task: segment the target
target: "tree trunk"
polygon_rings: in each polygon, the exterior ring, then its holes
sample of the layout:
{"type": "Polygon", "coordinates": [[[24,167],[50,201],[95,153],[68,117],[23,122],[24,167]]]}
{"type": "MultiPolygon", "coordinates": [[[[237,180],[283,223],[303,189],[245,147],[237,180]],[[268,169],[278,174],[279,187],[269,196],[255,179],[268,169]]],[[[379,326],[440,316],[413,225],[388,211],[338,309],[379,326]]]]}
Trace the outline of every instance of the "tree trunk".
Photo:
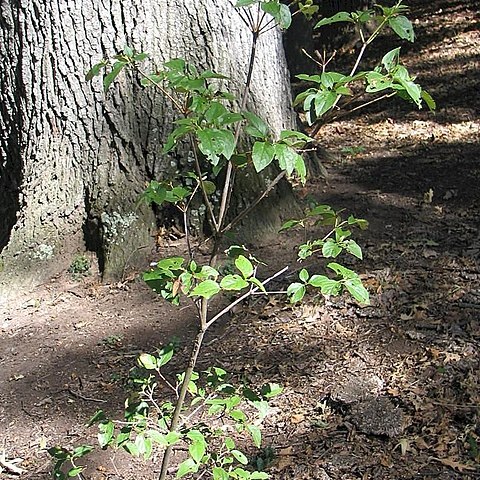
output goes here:
{"type": "MultiPolygon", "coordinates": [[[[91,66],[102,58],[122,50],[125,45],[150,53],[158,63],[181,56],[201,68],[211,68],[231,76],[233,84],[238,85],[245,79],[251,36],[231,4],[222,0],[130,0],[97,2],[93,0],[59,0],[55,2],[40,0],[0,0],[0,90],[0,299],[21,288],[39,284],[68,266],[76,252],[88,249],[96,252],[106,280],[118,278],[126,267],[147,256],[143,247],[152,245],[156,223],[152,209],[135,207],[137,200],[147,180],[171,177],[183,162],[180,154],[160,156],[160,145],[172,128],[173,111],[154,90],[140,88],[134,78],[119,77],[105,97],[100,80],[88,84],[83,77],[91,66]]],[[[273,30],[260,41],[254,74],[251,105],[276,131],[294,126],[294,117],[290,107],[288,76],[279,32],[273,30]]]]}

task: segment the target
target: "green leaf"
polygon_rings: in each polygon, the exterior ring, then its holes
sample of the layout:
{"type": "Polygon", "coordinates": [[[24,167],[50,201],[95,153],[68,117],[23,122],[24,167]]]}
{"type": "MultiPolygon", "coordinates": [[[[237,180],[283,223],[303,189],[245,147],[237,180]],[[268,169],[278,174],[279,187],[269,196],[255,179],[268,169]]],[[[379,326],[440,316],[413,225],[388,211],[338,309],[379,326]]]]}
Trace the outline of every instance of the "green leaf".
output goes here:
{"type": "Polygon", "coordinates": [[[200,74],[200,77],[204,79],[229,79],[230,77],[218,73],[210,70],[206,70],[200,74]]]}
{"type": "Polygon", "coordinates": [[[322,77],[319,75],[297,74],[296,77],[297,78],[304,81],[311,82],[319,84],[323,83],[322,82],[322,77]]]}
{"type": "Polygon", "coordinates": [[[203,435],[199,430],[193,430],[187,433],[187,437],[191,439],[193,443],[189,447],[189,453],[196,463],[199,463],[202,459],[206,452],[206,443],[205,439],[203,435]]]}
{"type": "Polygon", "coordinates": [[[350,88],[343,86],[339,86],[335,88],[335,93],[337,93],[337,95],[344,95],[348,96],[352,95],[352,92],[350,88]]]}
{"type": "Polygon", "coordinates": [[[235,7],[244,7],[249,6],[253,4],[258,2],[258,0],[238,0],[235,5],[235,7]]]}
{"type": "Polygon", "coordinates": [[[393,83],[390,77],[377,72],[372,71],[367,73],[366,77],[367,83],[366,92],[371,93],[378,92],[392,87],[393,83]]]}
{"type": "Polygon", "coordinates": [[[157,364],[157,368],[159,368],[167,364],[172,359],[174,352],[174,348],[173,344],[169,344],[158,352],[157,364]]]}
{"type": "Polygon", "coordinates": [[[361,282],[360,278],[356,277],[358,278],[354,278],[346,280],[344,284],[349,293],[359,302],[366,305],[370,304],[369,296],[368,292],[361,282]]]}
{"type": "Polygon", "coordinates": [[[257,410],[260,418],[260,420],[262,420],[268,415],[269,409],[269,405],[267,401],[261,400],[263,401],[256,401],[252,402],[254,406],[257,410]]]}
{"type": "Polygon", "coordinates": [[[182,266],[185,261],[186,260],[182,257],[168,257],[170,258],[165,258],[158,261],[156,265],[157,270],[158,269],[167,270],[174,270],[178,269],[182,266]]]}
{"type": "Polygon", "coordinates": [[[267,293],[265,288],[263,284],[260,280],[253,276],[248,279],[248,281],[252,284],[253,284],[261,290],[262,292],[267,293]]]}
{"type": "Polygon", "coordinates": [[[181,125],[174,130],[168,137],[162,149],[162,153],[165,154],[171,151],[176,145],[179,139],[180,139],[193,131],[194,129],[193,125],[188,124],[184,125],[181,125]]]}
{"type": "Polygon", "coordinates": [[[175,431],[171,431],[173,432],[169,432],[165,437],[165,441],[167,442],[167,445],[173,445],[179,441],[182,436],[181,435],[181,434],[175,431]]]}
{"type": "Polygon", "coordinates": [[[62,447],[55,446],[48,449],[47,450],[50,456],[54,457],[55,459],[64,461],[68,459],[70,452],[64,448],[62,447]]]}
{"type": "Polygon", "coordinates": [[[274,0],[260,3],[262,10],[271,15],[275,20],[278,25],[283,29],[287,29],[291,24],[292,18],[290,10],[287,5],[282,4],[274,0]]]}
{"type": "Polygon", "coordinates": [[[97,436],[100,447],[104,448],[109,445],[112,441],[114,433],[114,423],[111,421],[99,424],[99,432],[97,436]]]}
{"type": "Polygon", "coordinates": [[[296,139],[294,140],[299,141],[301,140],[304,144],[313,141],[313,139],[307,135],[301,132],[289,130],[284,130],[280,132],[280,139],[281,141],[285,141],[289,139],[296,139]]]}
{"type": "Polygon", "coordinates": [[[228,473],[225,469],[221,467],[215,466],[212,470],[213,476],[213,480],[228,480],[231,478],[228,473]]]}
{"type": "Polygon", "coordinates": [[[400,47],[391,50],[384,55],[382,59],[382,63],[386,70],[389,72],[393,70],[393,68],[397,66],[399,62],[400,47]]]}
{"type": "Polygon", "coordinates": [[[265,398],[272,398],[278,395],[283,391],[283,387],[278,384],[274,383],[269,383],[264,385],[263,384],[261,391],[261,395],[265,398]]]}
{"type": "Polygon", "coordinates": [[[312,286],[316,288],[320,288],[322,295],[338,295],[341,289],[341,283],[338,281],[329,278],[323,275],[312,275],[308,283],[312,286]]]}
{"type": "Polygon", "coordinates": [[[415,38],[413,26],[409,19],[402,15],[400,15],[395,17],[389,18],[388,23],[392,29],[400,38],[405,39],[411,42],[414,42],[415,38]]]}
{"type": "Polygon", "coordinates": [[[254,271],[254,267],[250,260],[245,257],[246,256],[240,255],[235,259],[235,265],[237,268],[242,274],[245,279],[246,279],[252,276],[254,271]]]}
{"type": "Polygon", "coordinates": [[[145,455],[148,449],[146,442],[145,436],[142,434],[138,434],[136,437],[135,442],[135,446],[136,444],[139,454],[140,455],[145,455]]]}
{"type": "Polygon", "coordinates": [[[323,245],[322,250],[322,255],[326,258],[336,258],[342,251],[342,247],[333,240],[334,239],[329,238],[323,245]]]}
{"type": "Polygon", "coordinates": [[[344,279],[349,279],[358,278],[358,275],[353,271],[337,263],[333,262],[327,265],[327,267],[334,271],[335,273],[339,275],[344,279]]]}
{"type": "Polygon", "coordinates": [[[162,75],[154,74],[148,74],[140,80],[141,85],[145,87],[150,87],[148,86],[156,85],[162,82],[164,78],[162,75]]]}
{"type": "Polygon", "coordinates": [[[337,96],[336,92],[330,91],[318,91],[313,100],[315,112],[316,117],[320,117],[329,110],[334,104],[336,100],[337,96]]]}
{"type": "Polygon", "coordinates": [[[105,76],[103,82],[104,90],[105,94],[108,90],[111,84],[122,70],[126,64],[126,63],[122,61],[118,61],[113,64],[111,71],[105,76]]]}
{"type": "Polygon", "coordinates": [[[107,63],[107,61],[106,60],[102,60],[102,61],[92,66],[92,67],[87,73],[85,77],[87,81],[91,81],[94,77],[99,75],[102,69],[106,67],[107,63]]]}
{"type": "Polygon", "coordinates": [[[142,353],[138,358],[137,361],[140,366],[148,370],[153,370],[157,369],[157,358],[154,356],[146,353],[142,353]]]}
{"type": "Polygon", "coordinates": [[[128,57],[133,57],[134,53],[133,49],[130,46],[126,45],[125,46],[123,50],[123,54],[128,57]]]}
{"type": "Polygon", "coordinates": [[[306,292],[306,289],[304,284],[295,282],[295,283],[290,284],[287,289],[287,294],[290,298],[290,303],[294,303],[298,302],[302,300],[306,292]]]}
{"type": "Polygon", "coordinates": [[[160,183],[156,181],[151,181],[148,185],[143,194],[142,193],[142,198],[146,200],[149,203],[154,203],[160,206],[165,200],[167,192],[165,186],[160,183]]]}
{"type": "Polygon", "coordinates": [[[262,447],[261,446],[262,436],[260,428],[258,426],[251,424],[247,424],[246,427],[247,430],[251,436],[255,446],[258,448],[262,447]]]}
{"type": "Polygon", "coordinates": [[[292,16],[290,10],[288,6],[282,3],[281,5],[280,3],[280,9],[277,15],[275,18],[280,28],[285,30],[289,28],[291,24],[292,20],[292,16]]]}
{"type": "Polygon", "coordinates": [[[216,192],[216,187],[215,183],[212,182],[207,180],[205,180],[202,182],[204,190],[207,195],[211,195],[216,192]]]}
{"type": "Polygon", "coordinates": [[[247,421],[247,417],[245,413],[243,411],[239,410],[230,410],[232,411],[228,412],[229,416],[234,420],[238,422],[242,422],[243,423],[247,421]]]}
{"type": "Polygon", "coordinates": [[[239,275],[235,274],[233,275],[228,275],[223,278],[220,283],[220,287],[225,290],[233,290],[238,291],[249,286],[248,282],[239,275]]]}
{"type": "Polygon", "coordinates": [[[314,28],[320,28],[320,27],[334,23],[341,22],[354,22],[352,18],[350,13],[346,12],[342,11],[344,12],[339,12],[333,16],[320,20],[315,26],[314,28]]]}
{"type": "Polygon", "coordinates": [[[87,445],[81,445],[75,448],[74,447],[72,454],[72,458],[79,458],[83,457],[89,453],[94,450],[93,446],[87,445]]]}
{"type": "Polygon", "coordinates": [[[129,426],[124,426],[117,435],[115,443],[117,447],[123,447],[126,442],[129,441],[132,428],[129,426]]]}
{"type": "Polygon", "coordinates": [[[141,454],[140,453],[136,444],[130,441],[129,441],[122,445],[125,450],[133,456],[138,456],[141,454]]]}
{"type": "Polygon", "coordinates": [[[298,153],[291,148],[285,144],[274,144],[274,149],[275,155],[278,160],[280,169],[286,171],[289,176],[292,174],[296,164],[298,153]]]}
{"type": "Polygon", "coordinates": [[[252,136],[263,140],[267,139],[270,130],[267,124],[261,118],[254,114],[245,110],[243,113],[244,118],[247,120],[247,125],[245,129],[246,133],[252,136]]]}
{"type": "Polygon", "coordinates": [[[194,473],[198,471],[198,467],[196,463],[192,458],[188,458],[180,464],[177,471],[176,478],[180,478],[188,474],[189,473],[194,473]]]}
{"type": "Polygon", "coordinates": [[[250,474],[250,480],[265,480],[271,477],[267,474],[266,472],[264,472],[255,471],[250,474]]]}
{"type": "Polygon", "coordinates": [[[235,444],[234,440],[230,437],[226,437],[224,441],[225,445],[228,450],[231,450],[235,448],[235,444]]]}
{"type": "Polygon", "coordinates": [[[212,280],[205,280],[197,285],[190,294],[190,296],[200,296],[204,298],[208,299],[212,297],[218,293],[221,289],[218,283],[212,280]]]}
{"type": "Polygon", "coordinates": [[[248,464],[248,460],[246,456],[241,452],[238,450],[234,449],[229,452],[233,455],[238,462],[244,465],[246,465],[248,464]]]}
{"type": "Polygon", "coordinates": [[[144,52],[141,52],[136,54],[133,57],[134,61],[139,62],[140,62],[148,58],[149,56],[150,55],[144,52]]]}
{"type": "Polygon", "coordinates": [[[302,269],[299,274],[299,277],[302,282],[307,282],[307,281],[309,277],[308,271],[306,269],[302,269]]]}
{"type": "Polygon", "coordinates": [[[178,203],[178,202],[183,200],[191,194],[191,191],[187,188],[179,186],[176,186],[171,189],[166,191],[166,195],[165,199],[167,202],[174,203],[178,203]]]}
{"type": "Polygon", "coordinates": [[[419,108],[421,108],[421,91],[422,93],[420,86],[414,83],[413,81],[400,79],[400,83],[405,89],[410,98],[416,103],[419,108]]]}
{"type": "Polygon", "coordinates": [[[283,224],[279,231],[280,232],[293,228],[299,225],[302,225],[303,227],[303,224],[301,220],[289,220],[283,224]]]}
{"type": "Polygon", "coordinates": [[[345,248],[349,253],[358,258],[361,260],[363,259],[363,254],[360,246],[353,240],[347,240],[345,243],[345,248]]]}
{"type": "Polygon", "coordinates": [[[258,141],[254,143],[252,151],[252,158],[254,166],[257,172],[259,172],[266,168],[269,164],[273,161],[275,153],[275,149],[273,145],[267,142],[260,142],[258,141]]]}
{"type": "Polygon", "coordinates": [[[145,433],[146,437],[147,436],[153,441],[158,444],[163,446],[167,446],[168,445],[168,441],[166,439],[165,435],[162,434],[156,430],[147,430],[145,433]]]}
{"type": "Polygon", "coordinates": [[[306,180],[307,171],[304,159],[301,155],[297,155],[295,162],[295,169],[302,183],[305,184],[306,180]]]}
{"type": "Polygon", "coordinates": [[[235,468],[231,474],[232,478],[238,479],[249,480],[250,480],[250,472],[247,471],[242,468],[238,467],[236,468],[235,468]]]}
{"type": "Polygon", "coordinates": [[[79,475],[84,469],[84,467],[80,466],[79,467],[75,467],[69,470],[68,473],[68,477],[74,477],[79,475]]]}
{"type": "Polygon", "coordinates": [[[235,149],[235,139],[233,133],[228,130],[223,130],[212,128],[208,128],[206,129],[198,130],[197,134],[199,142],[199,149],[209,160],[213,165],[217,165],[219,161],[218,155],[223,155],[228,161],[231,157],[235,149]]]}
{"type": "Polygon", "coordinates": [[[219,102],[218,102],[213,101],[210,105],[210,106],[205,113],[205,119],[206,119],[208,123],[216,123],[216,121],[224,115],[228,113],[228,111],[224,105],[219,102]]]}
{"type": "Polygon", "coordinates": [[[436,109],[436,103],[432,96],[426,91],[424,90],[422,90],[421,95],[422,98],[425,102],[430,110],[433,111],[436,109]]]}
{"type": "Polygon", "coordinates": [[[89,427],[93,425],[98,422],[100,422],[104,420],[106,420],[106,416],[103,410],[97,410],[93,416],[91,417],[86,426],[89,427]]]}

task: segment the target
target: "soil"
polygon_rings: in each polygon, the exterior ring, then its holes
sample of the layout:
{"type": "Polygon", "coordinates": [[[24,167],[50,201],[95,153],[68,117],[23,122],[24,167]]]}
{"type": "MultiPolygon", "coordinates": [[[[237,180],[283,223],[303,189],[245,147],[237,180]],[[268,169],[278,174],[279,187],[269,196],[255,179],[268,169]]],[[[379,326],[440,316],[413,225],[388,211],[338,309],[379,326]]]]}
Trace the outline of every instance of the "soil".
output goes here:
{"type": "MultiPolygon", "coordinates": [[[[275,381],[284,387],[264,425],[265,450],[250,453],[265,460],[272,479],[480,479],[480,185],[479,52],[478,6],[475,2],[411,1],[418,41],[411,46],[402,47],[405,62],[438,103],[435,115],[396,99],[323,126],[318,137],[335,156],[324,162],[326,177],[313,179],[301,195],[368,219],[369,229],[354,236],[364,249],[364,261],[350,264],[360,273],[371,294],[372,306],[362,308],[348,296],[323,299],[313,296],[294,308],[278,296],[266,301],[256,297],[210,331],[200,358],[200,367],[219,364],[238,378],[258,384],[275,381]]],[[[0,312],[0,478],[50,479],[53,464],[44,448],[57,445],[68,447],[95,442],[96,430],[84,425],[98,408],[119,419],[127,392],[124,380],[140,352],[153,351],[176,336],[181,346],[172,367],[184,369],[188,347],[196,329],[193,309],[171,307],[153,294],[134,273],[116,285],[101,285],[92,266],[89,276],[65,274],[5,305],[0,312]]],[[[85,458],[87,479],[145,479],[157,476],[158,462],[133,460],[121,451],[96,451],[85,458]]],[[[294,236],[282,235],[272,244],[256,245],[256,256],[270,263],[269,272],[288,262],[296,270],[294,236]]],[[[175,254],[184,244],[167,239],[157,256],[175,254]]],[[[309,271],[323,269],[321,261],[307,261],[309,271]]],[[[294,279],[293,275],[276,283],[279,290],[294,279]]],[[[387,36],[379,51],[392,40],[387,36]]]]}

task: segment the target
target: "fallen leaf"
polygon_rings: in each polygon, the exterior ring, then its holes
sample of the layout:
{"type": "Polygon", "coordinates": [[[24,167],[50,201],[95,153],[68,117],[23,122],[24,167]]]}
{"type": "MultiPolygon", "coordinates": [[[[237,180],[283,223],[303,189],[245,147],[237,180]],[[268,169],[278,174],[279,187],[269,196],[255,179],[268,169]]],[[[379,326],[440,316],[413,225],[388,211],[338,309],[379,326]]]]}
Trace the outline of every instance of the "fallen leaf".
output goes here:
{"type": "Polygon", "coordinates": [[[291,421],[293,424],[297,424],[302,422],[306,419],[305,418],[304,414],[293,414],[291,417],[291,421]]]}
{"type": "Polygon", "coordinates": [[[475,470],[475,467],[458,462],[451,458],[445,458],[429,457],[433,460],[436,460],[444,465],[456,470],[458,470],[461,474],[465,470],[475,470]]]}
{"type": "Polygon", "coordinates": [[[289,447],[283,448],[279,450],[278,455],[278,459],[276,465],[276,466],[279,472],[285,469],[294,464],[293,447],[291,446],[289,447]]]}

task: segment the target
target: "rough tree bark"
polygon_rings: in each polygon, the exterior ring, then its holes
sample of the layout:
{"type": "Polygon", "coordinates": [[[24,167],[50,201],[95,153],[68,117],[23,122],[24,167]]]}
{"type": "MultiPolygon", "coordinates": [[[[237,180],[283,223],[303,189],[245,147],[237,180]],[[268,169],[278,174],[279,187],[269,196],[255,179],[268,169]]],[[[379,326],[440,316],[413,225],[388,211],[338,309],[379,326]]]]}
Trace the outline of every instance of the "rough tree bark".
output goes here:
{"type": "MultiPolygon", "coordinates": [[[[101,82],[86,83],[84,73],[101,58],[121,50],[127,44],[140,51],[147,51],[159,62],[181,55],[201,68],[211,68],[231,76],[235,84],[244,79],[251,36],[228,0],[124,0],[120,1],[68,0],[0,0],[0,198],[0,300],[20,288],[39,284],[69,265],[76,251],[91,250],[97,253],[101,268],[108,279],[118,277],[127,262],[133,263],[146,252],[137,249],[152,243],[153,231],[156,227],[154,213],[148,208],[136,209],[135,204],[147,180],[169,176],[183,163],[180,156],[161,157],[159,153],[161,143],[171,129],[173,110],[152,90],[142,90],[133,80],[123,76],[104,97],[101,82]]],[[[295,120],[291,110],[287,70],[279,32],[272,30],[261,42],[255,66],[251,106],[269,122],[274,129],[292,128],[295,120]]]]}

